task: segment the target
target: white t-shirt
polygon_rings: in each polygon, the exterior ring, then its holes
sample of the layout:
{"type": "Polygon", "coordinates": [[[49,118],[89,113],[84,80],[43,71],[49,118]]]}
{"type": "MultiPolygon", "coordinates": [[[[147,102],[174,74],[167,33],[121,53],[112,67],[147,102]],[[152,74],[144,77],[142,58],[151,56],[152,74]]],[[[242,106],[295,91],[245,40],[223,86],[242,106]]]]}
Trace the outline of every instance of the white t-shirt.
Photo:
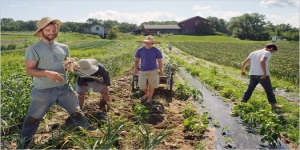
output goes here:
{"type": "Polygon", "coordinates": [[[249,54],[248,58],[250,59],[250,73],[248,74],[253,75],[263,75],[263,73],[262,69],[260,65],[260,62],[261,58],[265,57],[269,58],[265,61],[266,65],[266,75],[269,76],[270,74],[268,67],[268,64],[271,57],[271,52],[264,50],[266,49],[260,49],[262,50],[257,50],[249,54]]]}

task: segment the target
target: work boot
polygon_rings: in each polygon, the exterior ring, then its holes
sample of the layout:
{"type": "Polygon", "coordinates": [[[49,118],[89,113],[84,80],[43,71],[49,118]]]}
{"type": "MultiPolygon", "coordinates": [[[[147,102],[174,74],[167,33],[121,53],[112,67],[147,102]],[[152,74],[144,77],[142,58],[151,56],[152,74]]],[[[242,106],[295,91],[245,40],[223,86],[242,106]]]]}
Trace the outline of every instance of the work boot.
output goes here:
{"type": "Polygon", "coordinates": [[[280,109],[284,106],[281,105],[271,104],[272,108],[275,109],[280,109]]]}

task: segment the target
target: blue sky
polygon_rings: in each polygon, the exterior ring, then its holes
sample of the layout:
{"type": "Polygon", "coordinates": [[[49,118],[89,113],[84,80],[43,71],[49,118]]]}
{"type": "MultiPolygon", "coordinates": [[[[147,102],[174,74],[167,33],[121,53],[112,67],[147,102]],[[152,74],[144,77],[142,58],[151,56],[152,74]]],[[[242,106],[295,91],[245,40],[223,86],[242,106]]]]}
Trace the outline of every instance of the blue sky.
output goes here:
{"type": "Polygon", "coordinates": [[[294,27],[299,27],[299,0],[191,0],[193,1],[185,0],[155,0],[134,0],[130,1],[122,0],[59,0],[1,0],[1,18],[11,18],[15,20],[21,20],[26,21],[33,20],[37,20],[47,16],[52,18],[59,19],[63,22],[69,21],[72,22],[84,22],[89,18],[93,18],[105,20],[111,19],[120,22],[125,22],[140,25],[140,23],[148,21],[181,21],[195,16],[199,16],[206,18],[210,16],[229,21],[231,17],[240,16],[246,13],[258,13],[266,16],[266,21],[270,21],[275,25],[283,23],[286,24],[290,24],[294,27]]]}

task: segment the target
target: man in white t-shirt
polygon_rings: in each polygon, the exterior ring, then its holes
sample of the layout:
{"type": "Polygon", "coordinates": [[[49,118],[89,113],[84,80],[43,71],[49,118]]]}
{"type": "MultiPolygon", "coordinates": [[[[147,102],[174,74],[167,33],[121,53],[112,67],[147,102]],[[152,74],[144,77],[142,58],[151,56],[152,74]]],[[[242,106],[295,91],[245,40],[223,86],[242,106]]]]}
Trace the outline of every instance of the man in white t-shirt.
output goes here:
{"type": "Polygon", "coordinates": [[[282,105],[276,105],[277,102],[273,91],[271,82],[270,77],[270,73],[268,68],[268,64],[272,54],[273,53],[277,51],[277,47],[275,44],[271,43],[272,44],[266,44],[264,48],[265,49],[257,50],[255,51],[250,53],[249,55],[242,64],[241,71],[241,75],[245,76],[245,69],[246,65],[250,62],[250,74],[249,72],[250,77],[250,81],[248,87],[248,88],[245,92],[242,99],[242,102],[247,102],[250,98],[254,90],[258,83],[260,83],[265,90],[268,100],[271,105],[273,109],[278,109],[282,108],[282,105]]]}

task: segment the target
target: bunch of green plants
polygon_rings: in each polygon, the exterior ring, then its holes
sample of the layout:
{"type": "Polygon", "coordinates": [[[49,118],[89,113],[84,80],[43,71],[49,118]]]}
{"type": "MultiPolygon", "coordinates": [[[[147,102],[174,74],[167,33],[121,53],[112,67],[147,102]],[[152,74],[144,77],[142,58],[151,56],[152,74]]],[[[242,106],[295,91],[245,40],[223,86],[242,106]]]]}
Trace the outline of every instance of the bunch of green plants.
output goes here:
{"type": "Polygon", "coordinates": [[[215,127],[219,128],[220,126],[220,122],[217,120],[212,120],[212,125],[215,127]]]}
{"type": "Polygon", "coordinates": [[[194,115],[198,114],[194,108],[194,104],[191,102],[189,102],[185,107],[183,111],[179,112],[185,116],[183,117],[196,116],[194,115]]]}
{"type": "Polygon", "coordinates": [[[242,119],[243,117],[243,116],[251,112],[254,112],[255,108],[253,107],[254,106],[248,103],[241,103],[237,105],[234,105],[232,108],[232,116],[237,116],[235,117],[240,116],[242,119]]]}
{"type": "Polygon", "coordinates": [[[271,146],[276,147],[278,145],[282,146],[281,145],[279,140],[281,139],[280,131],[281,133],[281,125],[276,123],[269,120],[266,120],[261,124],[262,126],[257,132],[261,135],[263,136],[261,140],[261,141],[263,144],[266,140],[271,146]]]}
{"type": "Polygon", "coordinates": [[[32,81],[31,78],[25,75],[17,74],[12,74],[11,76],[7,77],[8,76],[5,77],[1,76],[1,123],[2,135],[8,134],[10,132],[16,130],[4,130],[18,125],[21,123],[25,116],[27,112],[30,98],[30,94],[31,86],[32,81]]]}
{"type": "Polygon", "coordinates": [[[142,138],[143,142],[143,147],[142,145],[141,149],[149,150],[153,150],[156,146],[160,144],[161,141],[165,138],[170,135],[171,132],[167,130],[164,130],[159,133],[156,135],[150,132],[149,130],[142,121],[143,120],[138,119],[138,121],[139,125],[135,125],[135,129],[139,132],[142,138]]]}
{"type": "Polygon", "coordinates": [[[97,129],[100,130],[101,134],[95,135],[91,134],[85,129],[81,127],[79,127],[80,129],[80,133],[72,134],[69,135],[64,139],[65,141],[62,147],[67,144],[76,145],[77,145],[82,149],[94,149],[92,150],[99,149],[112,149],[117,148],[113,145],[120,139],[119,134],[119,133],[124,126],[125,122],[121,120],[116,120],[112,122],[108,116],[106,124],[102,125],[103,126],[97,129]]]}
{"type": "Polygon", "coordinates": [[[186,84],[184,84],[180,83],[177,87],[175,91],[176,95],[178,98],[178,99],[182,100],[186,100],[191,97],[192,97],[194,101],[198,101],[201,102],[203,101],[202,96],[203,98],[203,95],[201,91],[195,88],[192,88],[186,84]]]}
{"type": "Polygon", "coordinates": [[[186,85],[187,84],[182,84],[180,83],[177,87],[175,91],[176,95],[178,98],[178,99],[182,100],[186,100],[191,96],[190,89],[191,89],[190,86],[186,85]]]}
{"type": "Polygon", "coordinates": [[[196,88],[192,88],[191,93],[192,97],[194,101],[198,101],[198,102],[202,103],[204,99],[203,98],[203,94],[200,90],[196,88]]]}
{"type": "Polygon", "coordinates": [[[209,121],[206,119],[206,115],[201,115],[203,116],[196,118],[198,117],[194,117],[190,116],[187,118],[183,120],[183,124],[185,129],[187,130],[191,130],[192,132],[200,134],[201,133],[206,130],[206,129],[208,126],[209,121]]]}
{"type": "Polygon", "coordinates": [[[134,106],[133,109],[134,112],[137,117],[141,118],[141,120],[145,120],[149,119],[150,115],[149,114],[149,110],[147,110],[147,109],[144,105],[138,104],[134,106]]]}
{"type": "MultiPolygon", "coordinates": [[[[263,143],[267,141],[270,145],[275,147],[278,143],[280,146],[280,142],[279,141],[281,137],[280,133],[281,131],[282,133],[281,122],[278,115],[274,113],[269,110],[259,110],[261,111],[253,112],[248,112],[243,115],[243,123],[247,126],[251,128],[253,132],[255,132],[255,128],[258,128],[256,132],[263,136],[261,140],[262,144],[263,143]]],[[[248,109],[241,110],[245,112],[248,111],[246,110],[248,109]]]]}

